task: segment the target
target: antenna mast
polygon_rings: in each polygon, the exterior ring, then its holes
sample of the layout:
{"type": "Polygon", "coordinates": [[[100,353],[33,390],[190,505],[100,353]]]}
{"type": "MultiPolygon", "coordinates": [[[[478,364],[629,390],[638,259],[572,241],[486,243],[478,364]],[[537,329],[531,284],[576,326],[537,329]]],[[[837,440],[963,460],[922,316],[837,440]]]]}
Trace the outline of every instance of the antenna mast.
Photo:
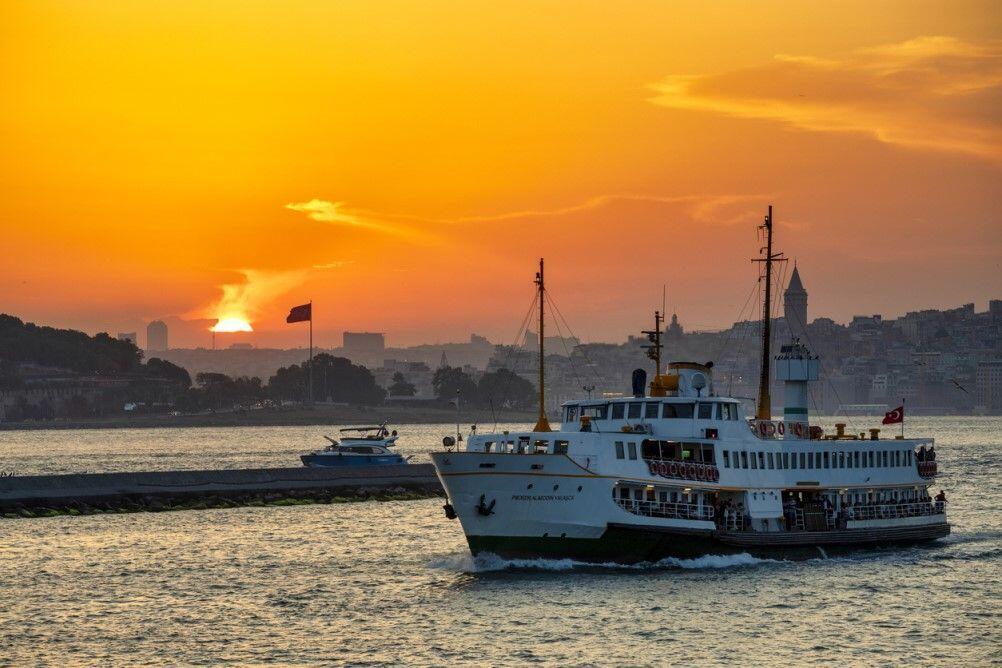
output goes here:
{"type": "Polygon", "coordinates": [[[551,431],[545,412],[545,366],[544,337],[545,315],[544,261],[542,257],[539,262],[539,270],[536,275],[535,283],[538,287],[539,313],[539,413],[538,420],[534,428],[534,432],[547,432],[551,431]]]}
{"type": "Polygon", "coordinates": [[[661,358],[662,344],[661,340],[662,334],[662,326],[663,317],[660,311],[655,311],[655,328],[652,332],[646,330],[641,333],[648,335],[647,336],[652,345],[643,347],[647,352],[647,356],[655,362],[655,372],[654,381],[657,382],[658,378],[661,374],[661,358]]]}
{"type": "Polygon", "coordinates": [[[766,246],[759,251],[765,255],[751,261],[764,263],[764,271],[765,285],[762,318],[762,353],[758,403],[756,416],[757,420],[771,420],[770,373],[771,313],[772,281],[772,266],[774,262],[786,262],[782,253],[773,254],[772,249],[773,220],[772,205],[769,205],[767,214],[760,228],[764,230],[766,238],[766,246]]]}

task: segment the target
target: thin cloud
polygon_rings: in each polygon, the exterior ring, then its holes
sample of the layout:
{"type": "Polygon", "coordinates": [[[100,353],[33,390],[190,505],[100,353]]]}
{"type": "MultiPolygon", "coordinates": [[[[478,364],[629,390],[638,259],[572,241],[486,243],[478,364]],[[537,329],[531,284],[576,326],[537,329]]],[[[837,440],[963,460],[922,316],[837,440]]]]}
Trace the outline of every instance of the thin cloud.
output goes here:
{"type": "Polygon", "coordinates": [[[650,102],[666,107],[785,123],[799,130],[864,134],[882,142],[905,147],[973,155],[994,160],[1002,159],[1002,41],[977,44],[942,36],[925,36],[903,42],[860,49],[837,59],[779,53],[770,64],[756,68],[709,75],[672,75],[650,87],[658,93],[650,102]]]}

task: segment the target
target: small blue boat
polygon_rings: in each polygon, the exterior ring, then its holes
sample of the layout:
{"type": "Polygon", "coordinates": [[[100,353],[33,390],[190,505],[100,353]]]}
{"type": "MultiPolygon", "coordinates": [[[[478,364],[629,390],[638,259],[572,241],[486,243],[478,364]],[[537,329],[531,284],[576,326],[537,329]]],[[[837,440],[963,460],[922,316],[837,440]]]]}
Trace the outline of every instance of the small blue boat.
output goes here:
{"type": "Polygon", "coordinates": [[[391,431],[383,424],[378,426],[350,427],[339,430],[340,440],[325,436],[330,443],[326,448],[301,456],[302,463],[308,467],[345,467],[398,465],[407,464],[408,459],[390,450],[398,438],[396,430],[391,431]]]}

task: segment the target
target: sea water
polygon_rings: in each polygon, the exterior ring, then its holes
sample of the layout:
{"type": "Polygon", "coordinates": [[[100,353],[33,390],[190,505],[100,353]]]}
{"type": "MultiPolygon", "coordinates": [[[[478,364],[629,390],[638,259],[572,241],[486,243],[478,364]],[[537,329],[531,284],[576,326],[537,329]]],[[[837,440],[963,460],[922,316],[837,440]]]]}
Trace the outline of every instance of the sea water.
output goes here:
{"type": "MultiPolygon", "coordinates": [[[[941,474],[936,486],[946,490],[952,535],[930,546],[864,551],[850,556],[803,561],[761,560],[745,555],[705,557],[626,567],[584,565],[568,560],[504,560],[494,557],[470,558],[458,522],[446,520],[439,500],[234,509],[0,520],[0,664],[370,664],[491,665],[723,664],[982,665],[1000,662],[1002,530],[1001,512],[1002,420],[995,418],[924,418],[909,421],[908,433],[935,435],[941,474]]],[[[296,455],[315,445],[322,428],[285,428],[0,432],[0,468],[20,473],[296,465],[296,455]]],[[[421,460],[454,426],[400,426],[402,451],[421,460]]]]}

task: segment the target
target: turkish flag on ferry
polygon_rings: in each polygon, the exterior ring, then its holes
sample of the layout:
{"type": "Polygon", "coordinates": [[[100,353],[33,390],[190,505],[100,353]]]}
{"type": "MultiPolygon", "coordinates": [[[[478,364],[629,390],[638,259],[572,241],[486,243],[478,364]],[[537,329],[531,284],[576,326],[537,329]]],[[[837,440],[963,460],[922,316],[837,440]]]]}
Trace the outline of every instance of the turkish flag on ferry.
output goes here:
{"type": "Polygon", "coordinates": [[[312,319],[312,304],[310,303],[296,306],[291,309],[287,318],[287,323],[293,323],[313,320],[312,319]]]}
{"type": "Polygon", "coordinates": [[[883,425],[903,423],[904,415],[904,406],[902,405],[889,412],[885,413],[885,416],[882,421],[883,425]]]}

